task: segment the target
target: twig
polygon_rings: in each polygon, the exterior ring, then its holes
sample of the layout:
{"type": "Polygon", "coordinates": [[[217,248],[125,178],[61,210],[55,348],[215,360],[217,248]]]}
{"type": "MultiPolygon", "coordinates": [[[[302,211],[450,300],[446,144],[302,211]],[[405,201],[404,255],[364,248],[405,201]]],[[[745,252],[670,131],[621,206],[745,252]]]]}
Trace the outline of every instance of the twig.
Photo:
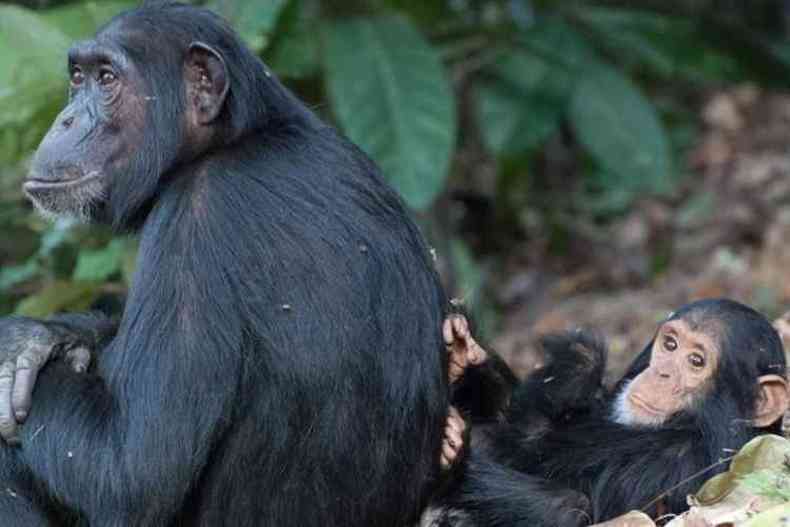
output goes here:
{"type": "Polygon", "coordinates": [[[644,506],[639,509],[643,512],[647,512],[647,509],[665,497],[678,488],[704,474],[714,468],[715,468],[732,460],[736,456],[728,456],[730,457],[723,458],[718,461],[682,480],[674,486],[663,492],[649,502],[644,506]]]}

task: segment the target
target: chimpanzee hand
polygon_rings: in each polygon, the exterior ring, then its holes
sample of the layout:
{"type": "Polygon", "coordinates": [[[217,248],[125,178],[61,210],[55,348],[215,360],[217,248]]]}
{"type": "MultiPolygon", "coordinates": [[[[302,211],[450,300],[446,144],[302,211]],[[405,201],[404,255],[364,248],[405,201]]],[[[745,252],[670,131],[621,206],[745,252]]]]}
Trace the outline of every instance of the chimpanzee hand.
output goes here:
{"type": "Polygon", "coordinates": [[[514,393],[510,414],[510,419],[536,422],[542,416],[552,421],[566,421],[574,419],[576,415],[588,412],[604,404],[605,390],[603,384],[603,375],[606,365],[607,351],[604,341],[595,333],[584,330],[578,330],[547,335],[542,338],[541,344],[544,354],[545,366],[535,370],[521,383],[514,393]]]}
{"type": "Polygon", "coordinates": [[[454,383],[462,377],[469,366],[478,366],[487,360],[488,354],[477,342],[472,336],[467,319],[462,314],[452,314],[445,319],[442,330],[446,349],[449,355],[449,383],[454,383]]]}
{"type": "Polygon", "coordinates": [[[86,372],[90,363],[92,342],[81,332],[72,330],[65,325],[54,322],[47,322],[21,317],[0,318],[0,435],[9,445],[18,443],[17,428],[25,420],[30,410],[33,391],[39,372],[49,360],[61,357],[68,361],[75,372],[86,372]]]}

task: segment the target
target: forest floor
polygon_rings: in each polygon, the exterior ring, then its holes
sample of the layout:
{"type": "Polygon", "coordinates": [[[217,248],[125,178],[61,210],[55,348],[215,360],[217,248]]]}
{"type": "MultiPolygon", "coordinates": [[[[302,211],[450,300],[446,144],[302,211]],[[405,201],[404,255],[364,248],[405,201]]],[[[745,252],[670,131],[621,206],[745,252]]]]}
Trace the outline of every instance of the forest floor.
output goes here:
{"type": "MultiPolygon", "coordinates": [[[[634,355],[651,339],[658,322],[679,306],[700,297],[724,296],[748,303],[775,320],[790,309],[790,94],[766,93],[748,85],[709,95],[700,111],[702,134],[687,158],[680,161],[688,175],[670,195],[644,199],[625,217],[608,227],[593,240],[582,237],[574,241],[583,248],[575,251],[575,266],[548,258],[535,265],[534,252],[541,250],[527,243],[509,254],[500,282],[493,286],[495,295],[505,308],[501,326],[490,345],[506,357],[519,374],[526,374],[541,361],[535,350],[536,337],[549,331],[584,326],[596,328],[607,338],[610,348],[609,379],[617,378],[634,355]],[[663,262],[660,273],[648,271],[658,257],[663,262]]],[[[790,345],[790,317],[784,324],[786,344],[790,345]]]]}

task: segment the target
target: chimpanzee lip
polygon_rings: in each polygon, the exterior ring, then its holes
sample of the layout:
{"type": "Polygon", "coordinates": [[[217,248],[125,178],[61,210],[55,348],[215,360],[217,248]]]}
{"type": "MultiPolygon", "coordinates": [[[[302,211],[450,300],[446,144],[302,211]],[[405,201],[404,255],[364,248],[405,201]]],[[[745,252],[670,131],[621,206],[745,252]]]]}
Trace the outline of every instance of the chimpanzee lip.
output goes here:
{"type": "Polygon", "coordinates": [[[657,415],[664,415],[666,412],[660,410],[652,406],[645,401],[641,398],[633,394],[630,394],[629,398],[633,404],[644,410],[657,415]]]}
{"type": "Polygon", "coordinates": [[[64,178],[56,180],[43,179],[35,178],[35,177],[27,179],[23,186],[25,191],[50,190],[50,189],[65,188],[78,186],[99,177],[99,171],[91,171],[75,179],[69,178],[64,178]]]}

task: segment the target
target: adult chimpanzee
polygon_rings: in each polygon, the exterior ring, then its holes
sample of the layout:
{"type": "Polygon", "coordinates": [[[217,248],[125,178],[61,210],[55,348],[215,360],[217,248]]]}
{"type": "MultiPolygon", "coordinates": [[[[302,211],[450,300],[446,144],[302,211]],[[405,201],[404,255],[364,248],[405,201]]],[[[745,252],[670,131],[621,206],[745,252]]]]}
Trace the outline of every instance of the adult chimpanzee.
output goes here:
{"type": "MultiPolygon", "coordinates": [[[[703,300],[684,306],[659,325],[658,332],[610,393],[601,385],[607,351],[601,341],[582,331],[550,336],[544,342],[547,364],[514,389],[505,421],[488,429],[473,443],[464,480],[443,499],[445,524],[485,526],[525,525],[536,526],[576,526],[610,519],[637,508],[654,515],[681,512],[687,508],[686,499],[707,477],[726,469],[726,459],[752,438],[761,433],[780,431],[781,418],[789,406],[783,346],[773,326],[755,310],[731,300],[703,300]]],[[[475,344],[467,332],[456,333],[456,348],[461,351],[475,344]]],[[[484,361],[476,375],[484,379],[486,370],[495,373],[502,368],[484,361]]],[[[462,406],[470,404],[462,399],[457,402],[462,406]]]]}
{"type": "Polygon", "coordinates": [[[51,323],[7,318],[0,326],[5,434],[16,438],[22,448],[0,447],[0,525],[64,525],[405,526],[417,519],[439,469],[442,432],[448,408],[447,361],[440,328],[446,302],[425,243],[397,197],[368,157],[322,122],[291,94],[212,12],[190,6],[170,3],[148,6],[117,16],[90,41],[78,43],[69,52],[71,99],[39,147],[24,189],[41,211],[111,223],[116,229],[142,232],[138,266],[118,331],[103,319],[65,317],[51,323]],[[41,371],[26,425],[16,430],[12,417],[24,418],[29,404],[27,397],[41,364],[54,356],[53,343],[69,352],[91,346],[96,353],[91,371],[80,374],[56,359],[41,371]]]}

